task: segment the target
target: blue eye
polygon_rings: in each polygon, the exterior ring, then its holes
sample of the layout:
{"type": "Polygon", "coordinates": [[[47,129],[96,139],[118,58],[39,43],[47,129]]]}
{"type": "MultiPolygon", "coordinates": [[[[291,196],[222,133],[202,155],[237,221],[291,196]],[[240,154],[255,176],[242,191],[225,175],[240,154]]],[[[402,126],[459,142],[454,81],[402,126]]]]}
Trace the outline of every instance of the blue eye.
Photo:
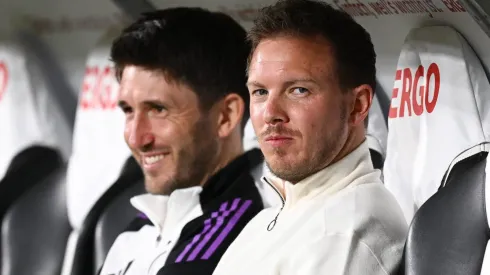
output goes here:
{"type": "Polygon", "coordinates": [[[309,93],[309,90],[305,88],[301,87],[296,87],[292,89],[292,93],[300,95],[305,95],[303,94],[309,93]]]}
{"type": "Polygon", "coordinates": [[[254,90],[252,93],[252,95],[257,96],[263,96],[268,94],[268,91],[264,89],[257,89],[259,90],[254,90]]]}

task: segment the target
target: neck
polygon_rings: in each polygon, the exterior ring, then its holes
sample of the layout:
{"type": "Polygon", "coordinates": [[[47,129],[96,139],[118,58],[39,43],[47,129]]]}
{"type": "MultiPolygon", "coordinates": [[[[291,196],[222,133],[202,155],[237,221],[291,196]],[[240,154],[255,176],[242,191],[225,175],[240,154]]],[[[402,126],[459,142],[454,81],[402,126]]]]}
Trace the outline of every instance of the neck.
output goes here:
{"type": "Polygon", "coordinates": [[[209,179],[211,177],[226,166],[232,161],[244,153],[243,148],[241,141],[237,142],[229,142],[229,139],[227,143],[226,140],[219,148],[218,152],[218,156],[214,162],[214,164],[210,166],[209,172],[203,178],[200,185],[203,186],[209,179]]]}
{"type": "Polygon", "coordinates": [[[356,149],[365,139],[365,131],[364,127],[357,127],[352,130],[349,134],[346,141],[341,149],[335,158],[331,161],[329,165],[331,165],[342,159],[356,149]]]}

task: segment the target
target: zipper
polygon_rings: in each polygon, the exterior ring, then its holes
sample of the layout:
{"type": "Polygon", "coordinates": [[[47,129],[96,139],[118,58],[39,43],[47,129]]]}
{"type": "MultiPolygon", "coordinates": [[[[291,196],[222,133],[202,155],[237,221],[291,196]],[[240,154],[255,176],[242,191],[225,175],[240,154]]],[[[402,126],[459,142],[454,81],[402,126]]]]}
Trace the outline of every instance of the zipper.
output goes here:
{"type": "Polygon", "coordinates": [[[279,214],[281,213],[285,205],[285,200],[281,194],[274,185],[269,182],[265,177],[264,180],[264,181],[271,186],[274,191],[278,194],[281,200],[282,204],[281,208],[275,217],[269,224],[267,227],[268,232],[269,231],[272,231],[275,226],[276,225],[279,214]]]}
{"type": "Polygon", "coordinates": [[[161,234],[160,232],[156,239],[156,246],[157,248],[162,238],[161,234]]]}

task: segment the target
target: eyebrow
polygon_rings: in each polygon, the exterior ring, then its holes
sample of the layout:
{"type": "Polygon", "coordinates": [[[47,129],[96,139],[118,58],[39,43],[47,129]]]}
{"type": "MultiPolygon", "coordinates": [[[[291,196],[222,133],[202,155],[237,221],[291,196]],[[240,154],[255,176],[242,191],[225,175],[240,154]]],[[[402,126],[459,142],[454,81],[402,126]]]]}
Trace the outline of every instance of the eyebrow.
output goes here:
{"type": "MultiPolygon", "coordinates": [[[[308,83],[316,85],[318,85],[315,80],[314,80],[310,78],[299,78],[295,79],[289,80],[283,83],[283,86],[291,86],[295,84],[302,83],[308,83]]],[[[264,85],[257,81],[250,81],[245,84],[248,86],[253,86],[261,88],[265,88],[265,85],[264,85]]]]}
{"type": "Polygon", "coordinates": [[[146,106],[154,108],[155,107],[161,107],[165,105],[162,101],[158,100],[145,100],[144,102],[143,100],[143,105],[147,105],[146,106]]]}
{"type": "MultiPolygon", "coordinates": [[[[161,106],[165,104],[159,100],[147,100],[142,102],[143,105],[150,106],[150,107],[161,106]]],[[[121,101],[118,101],[118,105],[120,108],[124,108],[129,106],[129,104],[123,100],[119,100],[121,101]]]]}
{"type": "Polygon", "coordinates": [[[256,81],[248,81],[246,84],[246,86],[253,86],[263,88],[266,87],[260,83],[256,81]]]}

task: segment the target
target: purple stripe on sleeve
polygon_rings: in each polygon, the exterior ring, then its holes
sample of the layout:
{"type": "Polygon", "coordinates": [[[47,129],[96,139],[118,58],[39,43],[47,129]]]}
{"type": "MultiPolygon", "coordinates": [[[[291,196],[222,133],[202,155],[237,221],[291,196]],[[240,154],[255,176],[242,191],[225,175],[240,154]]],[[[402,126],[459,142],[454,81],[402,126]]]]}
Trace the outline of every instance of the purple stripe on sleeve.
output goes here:
{"type": "Polygon", "coordinates": [[[226,226],[220,234],[215,240],[205,253],[201,258],[201,259],[205,260],[209,259],[218,247],[228,235],[233,228],[239,220],[241,217],[250,206],[252,203],[251,199],[244,202],[240,208],[235,214],[229,221],[226,226]]]}
{"type": "Polygon", "coordinates": [[[238,198],[233,201],[231,208],[228,209],[222,212],[220,208],[221,215],[217,218],[217,221],[215,225],[207,234],[204,238],[193,251],[188,258],[187,261],[191,261],[195,260],[195,259],[199,253],[212,237],[219,229],[222,225],[224,222],[225,218],[229,216],[232,212],[237,210],[241,199],[238,198]]]}
{"type": "Polygon", "coordinates": [[[204,223],[205,225],[203,231],[199,234],[194,236],[193,240],[188,244],[178,257],[177,256],[176,263],[177,263],[181,262],[188,252],[191,250],[192,246],[196,244],[199,240],[202,234],[205,234],[211,227],[211,218],[207,219],[204,223]]]}
{"type": "MultiPolygon", "coordinates": [[[[220,215],[218,211],[212,213],[210,218],[209,218],[204,221],[204,227],[201,233],[196,235],[193,239],[185,248],[179,255],[176,260],[176,264],[182,261],[187,254],[198,241],[200,240],[201,236],[205,234],[211,229],[212,225],[212,220],[220,215]]],[[[228,202],[224,202],[220,207],[219,211],[226,211],[228,202]]]]}

